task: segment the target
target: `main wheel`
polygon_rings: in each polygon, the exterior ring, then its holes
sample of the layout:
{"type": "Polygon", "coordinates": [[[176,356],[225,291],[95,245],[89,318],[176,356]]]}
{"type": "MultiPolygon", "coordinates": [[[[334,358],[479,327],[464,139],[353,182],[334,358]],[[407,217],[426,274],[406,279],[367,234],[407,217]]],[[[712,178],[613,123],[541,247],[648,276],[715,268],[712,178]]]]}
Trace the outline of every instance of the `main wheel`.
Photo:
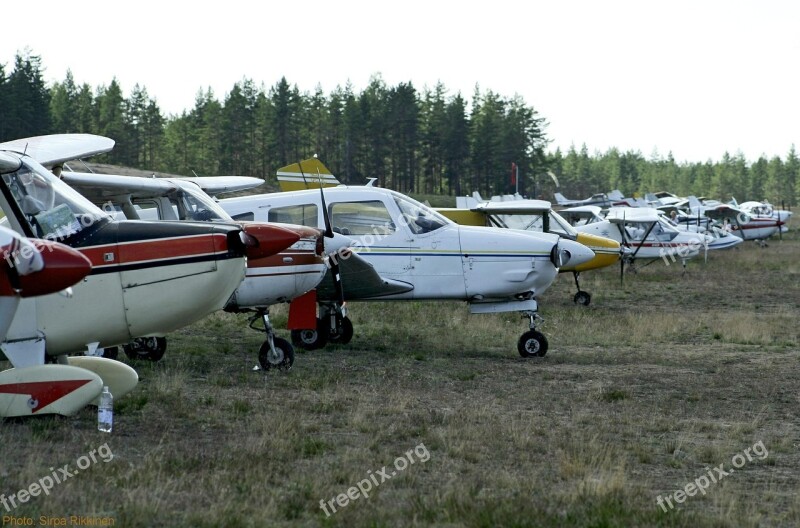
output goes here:
{"type": "Polygon", "coordinates": [[[330,331],[329,324],[327,319],[318,318],[316,329],[291,330],[291,335],[292,343],[296,346],[308,350],[313,350],[323,348],[327,343],[330,331]]]}
{"type": "Polygon", "coordinates": [[[276,354],[272,355],[269,343],[269,341],[265,341],[260,348],[259,353],[259,362],[263,370],[269,370],[275,368],[282,370],[288,370],[292,367],[294,359],[294,350],[291,344],[285,339],[274,337],[273,342],[276,354]]]}
{"type": "Polygon", "coordinates": [[[160,360],[163,356],[166,350],[167,342],[165,337],[148,337],[146,338],[137,338],[130,343],[122,347],[126,355],[132,360],[146,360],[155,362],[160,360]]]}
{"type": "Polygon", "coordinates": [[[328,339],[331,343],[344,345],[350,342],[354,334],[353,322],[347,317],[342,318],[340,326],[337,333],[331,333],[328,339]]]}
{"type": "Polygon", "coordinates": [[[573,299],[575,303],[585,306],[589,305],[591,300],[591,296],[588,292],[584,291],[580,291],[575,294],[573,299]]]}
{"type": "Polygon", "coordinates": [[[521,335],[518,344],[518,351],[521,357],[525,358],[532,357],[543,357],[547,353],[548,347],[548,342],[543,334],[535,330],[531,330],[521,335]]]}

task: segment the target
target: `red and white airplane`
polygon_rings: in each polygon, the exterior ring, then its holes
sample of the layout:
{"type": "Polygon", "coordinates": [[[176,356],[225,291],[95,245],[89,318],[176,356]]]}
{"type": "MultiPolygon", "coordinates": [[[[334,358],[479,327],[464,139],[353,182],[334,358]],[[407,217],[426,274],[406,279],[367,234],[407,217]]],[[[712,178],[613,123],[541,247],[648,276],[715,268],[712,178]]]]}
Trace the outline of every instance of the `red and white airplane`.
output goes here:
{"type": "MultiPolygon", "coordinates": [[[[251,327],[257,319],[262,319],[267,337],[259,352],[259,361],[263,369],[292,367],[294,355],[293,347],[288,341],[276,336],[269,319],[269,306],[290,301],[290,321],[301,329],[316,325],[316,310],[314,301],[300,298],[318,286],[327,272],[322,234],[318,229],[294,224],[269,224],[278,225],[296,233],[300,240],[275,255],[248,259],[246,276],[225,307],[226,312],[254,312],[251,327]]],[[[255,223],[231,218],[209,195],[253,188],[265,182],[259,178],[228,176],[193,178],[155,178],[62,171],[63,180],[97,205],[118,211],[128,219],[146,219],[170,221],[201,220],[218,223],[239,223],[246,227],[255,223]]],[[[148,345],[155,340],[138,339],[130,346],[124,347],[128,355],[144,359],[159,360],[167,343],[160,337],[152,348],[148,345]]]]}
{"type": "MultiPolygon", "coordinates": [[[[115,142],[107,138],[83,134],[39,136],[0,145],[0,208],[4,214],[2,222],[22,236],[59,241],[81,252],[92,264],[92,271],[75,289],[71,300],[55,294],[21,300],[14,318],[0,347],[16,368],[44,365],[48,356],[57,358],[60,363],[95,362],[96,358],[66,358],[67,354],[83,351],[95,356],[102,348],[129,342],[135,337],[164,335],[224,307],[244,277],[246,256],[256,258],[281,251],[298,240],[297,234],[277,226],[256,226],[252,229],[230,224],[116,221],[57,178],[43,165],[52,166],[57,173],[64,162],[110,150],[115,142]]],[[[100,362],[96,367],[100,376],[116,397],[131,389],[129,382],[114,393],[115,373],[103,371],[109,362],[100,362]]]]}

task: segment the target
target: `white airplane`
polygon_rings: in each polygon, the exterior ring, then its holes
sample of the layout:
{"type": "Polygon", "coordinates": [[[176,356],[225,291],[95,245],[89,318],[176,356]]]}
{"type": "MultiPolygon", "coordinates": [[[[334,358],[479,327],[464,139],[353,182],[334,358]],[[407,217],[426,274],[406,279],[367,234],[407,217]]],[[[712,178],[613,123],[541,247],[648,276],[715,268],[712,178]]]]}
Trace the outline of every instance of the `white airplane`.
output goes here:
{"type": "Polygon", "coordinates": [[[559,269],[560,273],[573,273],[577,291],[573,298],[574,303],[586,306],[590,304],[591,294],[580,287],[580,272],[607,267],[617,262],[622,254],[620,243],[609,238],[576,231],[558,212],[553,211],[549,201],[524,199],[519,195],[496,196],[485,202],[477,192],[471,197],[457,197],[457,208],[437,208],[438,212],[462,225],[491,226],[496,227],[557,234],[563,238],[576,241],[592,250],[596,256],[587,262],[578,264],[571,262],[559,269]]]}
{"type": "Polygon", "coordinates": [[[770,216],[775,219],[779,226],[779,235],[788,231],[787,224],[793,214],[790,210],[776,209],[773,205],[766,201],[762,202],[752,201],[748,201],[739,204],[739,208],[750,217],[760,217],[770,216]]]}
{"type": "MultiPolygon", "coordinates": [[[[84,351],[88,355],[97,355],[102,348],[125,343],[142,336],[162,336],[223,308],[244,277],[246,255],[260,256],[280,251],[297,240],[296,235],[276,226],[261,226],[246,232],[239,226],[227,224],[116,221],[57,178],[44,165],[52,166],[57,172],[63,162],[110,150],[115,142],[107,138],[82,134],[37,137],[0,144],[0,208],[5,215],[2,222],[19,234],[59,241],[79,251],[91,261],[93,268],[88,277],[75,287],[71,300],[55,294],[22,300],[1,347],[6,357],[18,368],[43,365],[47,356],[54,357],[61,363],[92,362],[95,358],[67,358],[66,354],[84,351]]],[[[99,373],[105,383],[111,385],[111,373],[99,373]]]]}
{"type": "MultiPolygon", "coordinates": [[[[382,277],[405,286],[404,290],[390,292],[379,288],[365,296],[351,291],[351,281],[344,279],[338,295],[319,296],[321,317],[316,329],[306,331],[305,339],[312,344],[318,334],[352,332],[352,325],[340,301],[369,299],[380,300],[460,300],[468,302],[472,313],[523,312],[529,319],[529,329],[518,340],[518,351],[523,357],[544,356],[548,346],[545,336],[537,331],[538,305],[536,298],[545,291],[556,277],[559,267],[569,262],[585,262],[594,256],[592,251],[580,244],[551,234],[498,230],[458,225],[424,205],[397,192],[371,186],[341,186],[313,189],[325,179],[329,185],[337,181],[316,158],[278,169],[281,184],[301,184],[312,189],[225,199],[219,203],[231,216],[250,215],[256,220],[273,221],[286,217],[303,219],[305,224],[324,229],[327,234],[338,233],[354,240],[352,250],[373,266],[382,277]]],[[[345,253],[339,260],[347,261],[345,253]]]]}
{"type": "Polygon", "coordinates": [[[557,205],[566,207],[579,206],[592,206],[609,207],[620,201],[625,200],[624,196],[619,190],[615,190],[608,193],[601,193],[595,194],[588,198],[587,199],[579,200],[568,199],[559,193],[554,193],[557,205]]]}
{"type": "Polygon", "coordinates": [[[772,211],[765,208],[751,208],[749,213],[736,206],[727,204],[721,204],[716,206],[704,207],[703,214],[723,224],[723,229],[744,240],[755,240],[766,246],[765,240],[775,234],[780,232],[784,223],[779,217],[774,216],[772,211]]]}
{"type": "Polygon", "coordinates": [[[603,222],[593,222],[575,228],[579,231],[599,234],[613,238],[632,250],[621,259],[621,277],[626,262],[632,267],[637,258],[649,260],[661,259],[668,264],[680,259],[685,270],[687,260],[697,256],[701,248],[707,247],[711,240],[707,235],[679,230],[667,222],[657,209],[644,208],[614,207],[610,209],[604,219],[614,227],[610,228],[603,222]]]}
{"type": "MultiPolygon", "coordinates": [[[[290,301],[290,321],[303,329],[316,324],[316,306],[314,300],[298,299],[318,286],[327,272],[322,234],[318,229],[293,224],[271,224],[280,226],[297,234],[299,240],[279,253],[259,258],[248,258],[246,276],[225,307],[226,312],[255,312],[251,326],[259,319],[263,322],[266,339],[259,351],[259,362],[264,371],[273,368],[291,368],[294,360],[294,350],[289,342],[277,336],[269,319],[269,306],[290,301]]],[[[129,220],[148,219],[152,220],[185,221],[190,220],[253,225],[249,222],[233,220],[209,195],[255,188],[265,182],[261,179],[244,177],[152,178],[62,171],[62,179],[97,205],[109,205],[123,214],[129,220]]],[[[156,360],[160,359],[166,347],[166,339],[141,338],[122,348],[133,358],[156,360]]]]}

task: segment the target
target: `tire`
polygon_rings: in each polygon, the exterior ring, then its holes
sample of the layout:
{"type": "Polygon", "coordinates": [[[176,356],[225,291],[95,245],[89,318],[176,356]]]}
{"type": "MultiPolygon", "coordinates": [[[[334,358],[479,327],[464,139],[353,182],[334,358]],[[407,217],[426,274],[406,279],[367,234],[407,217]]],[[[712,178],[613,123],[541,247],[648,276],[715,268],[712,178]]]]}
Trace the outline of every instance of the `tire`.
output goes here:
{"type": "Polygon", "coordinates": [[[580,305],[587,306],[589,305],[591,300],[591,296],[588,292],[584,291],[580,291],[575,294],[573,299],[575,303],[580,305]]]}
{"type": "Polygon", "coordinates": [[[143,360],[157,362],[162,358],[166,350],[167,342],[165,337],[148,337],[146,338],[138,338],[126,345],[122,347],[126,355],[132,360],[143,360]]]}
{"type": "Polygon", "coordinates": [[[291,330],[291,337],[294,346],[308,350],[314,350],[322,348],[327,344],[329,335],[328,321],[318,318],[316,329],[291,330]]]}
{"type": "Polygon", "coordinates": [[[548,344],[547,340],[543,334],[535,330],[531,330],[522,334],[518,342],[518,351],[521,357],[525,358],[534,357],[542,357],[546,355],[548,348],[548,344]]]}
{"type": "Polygon", "coordinates": [[[294,349],[290,343],[284,339],[280,338],[274,337],[273,342],[276,351],[279,357],[270,357],[270,352],[269,341],[265,341],[261,346],[259,352],[259,362],[263,370],[267,371],[273,368],[281,370],[290,370],[294,361],[294,349]]]}
{"type": "Polygon", "coordinates": [[[328,341],[334,344],[343,345],[347,344],[351,341],[354,334],[353,322],[347,317],[342,318],[338,333],[329,335],[328,341]]]}

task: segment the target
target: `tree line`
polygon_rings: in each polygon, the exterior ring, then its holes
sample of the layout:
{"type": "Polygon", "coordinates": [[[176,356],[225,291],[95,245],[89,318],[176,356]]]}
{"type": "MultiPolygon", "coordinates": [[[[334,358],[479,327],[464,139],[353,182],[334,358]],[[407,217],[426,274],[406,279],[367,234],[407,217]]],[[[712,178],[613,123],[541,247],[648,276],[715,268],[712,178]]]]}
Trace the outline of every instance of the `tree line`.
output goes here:
{"type": "Polygon", "coordinates": [[[116,147],[97,161],[160,172],[206,175],[237,174],[273,179],[277,168],[316,155],[345,183],[362,183],[373,176],[381,186],[412,193],[460,195],[478,191],[485,196],[513,191],[512,164],[518,167],[521,194],[551,198],[556,185],[547,172],[557,176],[563,195],[581,197],[617,188],[627,195],[660,190],[730,199],[769,199],[774,203],[796,204],[800,190],[800,161],[793,145],[785,156],[748,162],[741,153],[702,163],[677,163],[670,154],[665,158],[655,154],[646,159],[639,151],[588,152],[587,146],[547,152],[547,120],[519,96],[508,97],[477,87],[469,100],[460,93],[450,94],[443,84],[419,90],[410,82],[389,86],[376,74],[365,89],[357,93],[349,83],[326,94],[319,86],[312,92],[303,92],[283,78],[268,88],[243,78],[221,100],[209,89],[197,92],[193,109],[166,116],[144,86],[136,85],[126,98],[116,79],[95,89],[87,84],[78,85],[69,71],[64,80],[50,86],[44,81],[42,59],[28,51],[15,57],[13,69],[0,64],[0,141],[51,133],[78,132],[100,134],[116,140],[116,147]]]}

